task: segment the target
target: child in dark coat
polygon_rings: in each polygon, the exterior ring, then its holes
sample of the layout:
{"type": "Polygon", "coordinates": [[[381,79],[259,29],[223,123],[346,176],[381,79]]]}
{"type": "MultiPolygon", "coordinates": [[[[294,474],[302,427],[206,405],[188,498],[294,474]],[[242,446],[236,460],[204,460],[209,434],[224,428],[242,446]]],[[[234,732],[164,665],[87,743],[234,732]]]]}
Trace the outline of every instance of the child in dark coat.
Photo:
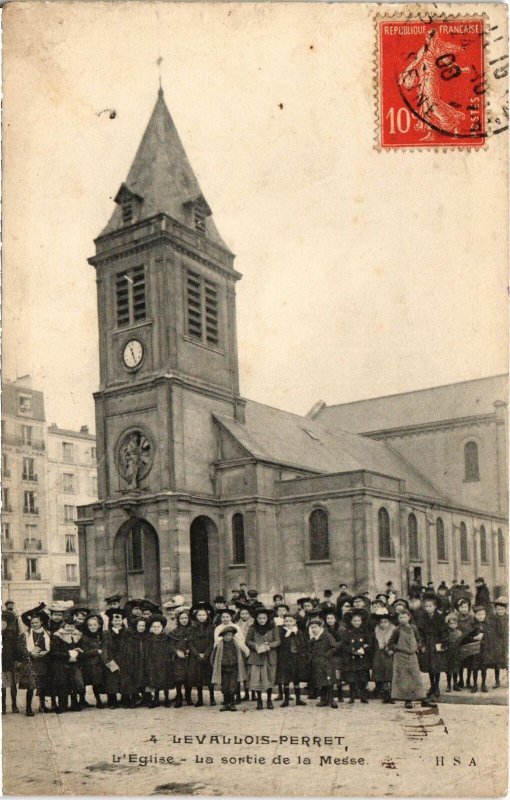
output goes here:
{"type": "Polygon", "coordinates": [[[461,641],[462,645],[471,642],[480,642],[480,647],[479,652],[469,658],[468,663],[472,670],[473,674],[473,684],[471,690],[472,694],[478,692],[478,673],[481,672],[481,692],[487,693],[486,679],[487,669],[493,666],[495,658],[495,630],[492,621],[487,614],[487,609],[483,606],[475,606],[474,611],[474,628],[461,641]]]}
{"type": "Polygon", "coordinates": [[[175,708],[180,708],[183,704],[183,688],[186,704],[190,707],[192,703],[191,687],[188,680],[189,646],[192,631],[189,610],[187,609],[181,609],[177,615],[177,626],[169,635],[175,651],[174,675],[176,690],[175,708]]]}
{"type": "Polygon", "coordinates": [[[305,635],[297,627],[295,616],[287,611],[283,618],[283,625],[279,626],[280,640],[280,645],[277,651],[277,659],[276,680],[277,684],[282,685],[284,698],[281,707],[288,707],[290,698],[290,683],[294,688],[296,699],[296,705],[303,706],[307,704],[301,699],[301,692],[300,683],[306,681],[308,677],[307,660],[307,647],[305,635]]]}
{"type": "Polygon", "coordinates": [[[385,609],[384,612],[378,611],[376,616],[378,620],[374,630],[373,643],[372,679],[379,688],[382,695],[383,703],[393,703],[391,696],[391,685],[393,669],[393,665],[392,656],[388,650],[388,644],[392,634],[395,629],[395,625],[390,621],[389,612],[385,609]]]}
{"type": "Polygon", "coordinates": [[[345,675],[350,689],[350,704],[354,703],[357,694],[363,704],[368,702],[368,694],[367,685],[369,680],[372,655],[372,642],[367,620],[366,612],[353,610],[348,629],[343,636],[340,646],[346,657],[345,662],[346,670],[345,675]]]}
{"type": "MultiPolygon", "coordinates": [[[[132,685],[135,695],[135,705],[139,705],[144,704],[149,705],[152,699],[151,693],[147,691],[148,679],[148,666],[147,661],[148,639],[148,620],[141,618],[133,618],[132,623],[134,627],[130,629],[130,637],[128,645],[129,661],[132,685]]],[[[171,706],[169,700],[165,697],[165,707],[171,706]]]]}
{"type": "MultiPolygon", "coordinates": [[[[325,630],[334,638],[336,642],[340,642],[344,633],[347,628],[347,624],[342,624],[337,618],[335,609],[328,608],[322,613],[325,623],[325,630]]],[[[337,697],[339,704],[344,701],[342,689],[342,673],[344,670],[344,657],[339,648],[338,651],[333,657],[332,663],[333,675],[333,696],[335,696],[335,685],[337,689],[337,697]]]]}
{"type": "Polygon", "coordinates": [[[55,631],[51,639],[50,652],[53,691],[58,698],[57,714],[67,711],[69,707],[68,702],[69,696],[71,701],[70,711],[81,711],[79,700],[79,694],[84,691],[83,677],[78,663],[82,650],[81,643],[82,633],[76,629],[72,613],[64,615],[62,627],[55,631]]]}
{"type": "Polygon", "coordinates": [[[124,620],[127,612],[119,608],[112,608],[105,611],[109,624],[108,630],[103,633],[103,640],[102,659],[105,666],[105,686],[107,694],[108,708],[115,709],[119,707],[118,694],[120,693],[122,706],[127,707],[134,704],[131,695],[134,691],[131,680],[130,663],[130,632],[124,624],[124,620]]]}
{"type": "MultiPolygon", "coordinates": [[[[15,616],[11,611],[2,611],[2,714],[6,714],[6,689],[10,688],[12,713],[20,713],[17,704],[17,690],[15,674],[15,666],[16,662],[22,662],[27,659],[21,645],[20,636],[15,616]]],[[[29,714],[27,704],[27,715],[32,716],[33,712],[29,714]]]]}
{"type": "Polygon", "coordinates": [[[175,684],[174,669],[175,648],[171,638],[164,633],[167,622],[165,615],[155,614],[149,620],[149,632],[146,638],[146,658],[147,686],[154,696],[149,704],[150,709],[160,706],[160,690],[168,692],[175,684]]]}
{"type": "Polygon", "coordinates": [[[219,711],[237,711],[235,703],[235,693],[238,684],[246,681],[246,674],[245,663],[243,655],[249,654],[249,650],[241,640],[234,638],[237,630],[234,626],[227,625],[221,631],[211,657],[211,663],[213,668],[212,677],[213,684],[221,688],[223,696],[223,705],[219,711]]]}
{"type": "Polygon", "coordinates": [[[421,640],[421,648],[419,656],[419,660],[421,671],[429,673],[430,687],[427,693],[428,697],[440,697],[440,691],[441,653],[448,643],[448,635],[444,619],[437,609],[437,598],[432,595],[425,595],[423,602],[423,614],[418,617],[416,624],[421,640]]]}
{"type": "Polygon", "coordinates": [[[443,670],[446,674],[447,678],[447,688],[446,690],[449,694],[452,690],[452,678],[453,680],[453,691],[461,691],[458,683],[461,666],[460,645],[463,635],[459,626],[458,615],[454,612],[447,615],[445,619],[447,628],[448,638],[447,645],[443,646],[444,653],[442,654],[443,670]]]}
{"type": "Polygon", "coordinates": [[[83,677],[85,687],[91,684],[96,702],[96,707],[100,709],[104,709],[104,704],[101,699],[101,693],[105,693],[105,685],[104,666],[102,658],[103,642],[103,623],[102,619],[99,615],[91,614],[85,620],[83,626],[83,633],[81,643],[82,653],[81,657],[83,677]]]}
{"type": "Polygon", "coordinates": [[[212,672],[211,657],[214,645],[214,632],[207,609],[202,607],[196,610],[194,622],[189,640],[189,661],[188,682],[190,687],[196,687],[198,696],[195,706],[200,707],[204,705],[203,698],[203,687],[208,686],[211,706],[216,705],[214,694],[214,687],[212,683],[212,672]]]}
{"type": "Polygon", "coordinates": [[[32,702],[35,690],[39,696],[40,711],[44,713],[53,710],[46,707],[46,696],[48,692],[50,636],[44,627],[47,621],[47,616],[35,608],[21,615],[23,622],[30,627],[24,638],[24,650],[26,654],[26,659],[23,665],[18,686],[27,690],[26,701],[26,712],[28,716],[32,715],[32,702]]]}
{"type": "Polygon", "coordinates": [[[309,675],[309,686],[315,696],[320,695],[320,699],[317,705],[324,707],[338,708],[338,704],[333,700],[333,686],[334,682],[333,667],[333,657],[338,653],[338,645],[333,636],[325,630],[323,619],[315,617],[311,619],[308,628],[309,639],[308,643],[309,675]]]}
{"type": "Polygon", "coordinates": [[[494,602],[495,615],[493,620],[495,635],[495,656],[494,665],[495,679],[494,688],[500,688],[500,669],[508,670],[508,657],[509,619],[507,611],[508,605],[506,597],[498,597],[494,602]]]}

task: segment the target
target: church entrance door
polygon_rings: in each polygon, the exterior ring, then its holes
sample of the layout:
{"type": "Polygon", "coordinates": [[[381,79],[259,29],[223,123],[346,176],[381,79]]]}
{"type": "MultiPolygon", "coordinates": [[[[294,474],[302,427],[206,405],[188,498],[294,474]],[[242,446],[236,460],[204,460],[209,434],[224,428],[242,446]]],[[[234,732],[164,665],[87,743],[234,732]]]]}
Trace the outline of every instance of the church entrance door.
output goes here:
{"type": "Polygon", "coordinates": [[[210,545],[215,543],[218,537],[217,525],[208,517],[199,515],[192,523],[190,529],[190,549],[193,605],[200,601],[209,601],[211,588],[210,583],[210,545]]]}
{"type": "Polygon", "coordinates": [[[135,598],[146,598],[158,603],[160,602],[160,576],[159,543],[158,536],[154,528],[147,520],[140,518],[131,518],[121,525],[115,537],[113,562],[114,572],[114,584],[112,588],[118,591],[126,597],[135,598]]]}

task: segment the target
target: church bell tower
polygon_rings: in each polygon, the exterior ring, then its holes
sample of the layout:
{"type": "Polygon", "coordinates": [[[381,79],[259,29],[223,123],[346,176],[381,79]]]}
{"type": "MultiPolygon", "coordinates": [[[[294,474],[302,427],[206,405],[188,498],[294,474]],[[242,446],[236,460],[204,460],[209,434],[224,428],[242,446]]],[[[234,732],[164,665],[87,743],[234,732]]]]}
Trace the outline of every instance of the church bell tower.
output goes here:
{"type": "MultiPolygon", "coordinates": [[[[99,328],[100,388],[95,394],[98,467],[99,505],[79,511],[95,516],[81,527],[87,574],[81,574],[89,587],[88,599],[107,591],[162,599],[173,591],[190,589],[189,521],[214,499],[214,464],[218,454],[217,432],[213,420],[214,412],[242,420],[244,404],[240,397],[236,335],[235,285],[240,276],[234,268],[234,257],[218,232],[210,208],[190,164],[160,88],[157,101],[127,177],[115,195],[115,208],[109,222],[95,241],[96,253],[88,262],[96,269],[99,328]]],[[[207,588],[220,581],[207,576],[207,588]]]]}

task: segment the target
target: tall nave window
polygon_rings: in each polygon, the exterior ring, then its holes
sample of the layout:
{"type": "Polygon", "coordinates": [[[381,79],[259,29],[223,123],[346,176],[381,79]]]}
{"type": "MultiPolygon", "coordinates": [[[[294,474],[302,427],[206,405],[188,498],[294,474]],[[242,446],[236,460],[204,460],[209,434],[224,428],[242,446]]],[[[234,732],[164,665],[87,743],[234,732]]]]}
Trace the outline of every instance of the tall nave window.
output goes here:
{"type": "Polygon", "coordinates": [[[472,481],[479,480],[479,460],[478,447],[477,443],[473,441],[468,441],[464,447],[464,468],[465,474],[464,479],[467,481],[472,481]]]}

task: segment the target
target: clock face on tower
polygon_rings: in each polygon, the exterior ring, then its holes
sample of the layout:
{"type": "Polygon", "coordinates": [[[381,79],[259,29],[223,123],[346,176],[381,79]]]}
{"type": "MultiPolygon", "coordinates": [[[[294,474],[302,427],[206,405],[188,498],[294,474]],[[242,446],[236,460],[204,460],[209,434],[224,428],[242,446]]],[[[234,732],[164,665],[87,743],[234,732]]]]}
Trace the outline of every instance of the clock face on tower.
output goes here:
{"type": "Polygon", "coordinates": [[[129,369],[135,369],[139,367],[143,359],[144,353],[143,345],[136,339],[132,339],[125,344],[122,355],[124,365],[129,369]]]}

